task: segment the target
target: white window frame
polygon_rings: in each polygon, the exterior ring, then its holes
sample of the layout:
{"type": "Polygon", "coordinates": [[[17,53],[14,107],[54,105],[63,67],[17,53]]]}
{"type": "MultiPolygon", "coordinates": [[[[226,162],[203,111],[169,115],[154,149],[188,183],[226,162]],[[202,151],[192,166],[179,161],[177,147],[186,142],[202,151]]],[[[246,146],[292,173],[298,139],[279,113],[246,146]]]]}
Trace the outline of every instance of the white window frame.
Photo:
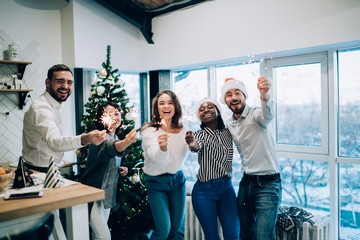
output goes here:
{"type": "MultiPolygon", "coordinates": [[[[273,72],[273,68],[278,67],[307,64],[318,63],[322,64],[321,65],[321,130],[322,138],[321,142],[321,146],[306,146],[286,144],[280,144],[276,143],[276,149],[280,158],[285,152],[285,156],[289,157],[289,152],[294,153],[302,153],[301,156],[302,159],[307,159],[306,154],[312,154],[329,155],[329,119],[328,121],[329,113],[328,86],[328,57],[326,52],[323,53],[310,54],[294,56],[275,58],[265,60],[265,73],[273,85],[273,92],[275,107],[277,103],[276,84],[278,84],[274,81],[273,72]]],[[[273,124],[273,131],[276,135],[276,124],[273,124]]],[[[292,154],[292,157],[301,157],[296,154],[292,154]]],[[[322,159],[326,161],[326,158],[322,159]]]]}

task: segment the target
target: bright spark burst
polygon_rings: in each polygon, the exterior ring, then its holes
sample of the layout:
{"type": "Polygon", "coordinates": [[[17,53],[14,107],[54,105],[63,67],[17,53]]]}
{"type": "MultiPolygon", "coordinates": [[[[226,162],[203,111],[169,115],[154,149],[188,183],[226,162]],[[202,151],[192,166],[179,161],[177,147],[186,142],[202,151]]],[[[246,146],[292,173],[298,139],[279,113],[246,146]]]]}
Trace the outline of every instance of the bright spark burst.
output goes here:
{"type": "Polygon", "coordinates": [[[161,118],[161,121],[157,122],[154,123],[161,126],[164,125],[166,127],[167,126],[166,121],[166,119],[165,118],[161,118]]]}
{"type": "MultiPolygon", "coordinates": [[[[116,117],[117,111],[114,112],[104,111],[103,114],[100,119],[101,123],[110,131],[113,130],[111,126],[116,123],[116,121],[117,115],[116,117]]],[[[121,121],[122,123],[122,118],[121,121]]]]}

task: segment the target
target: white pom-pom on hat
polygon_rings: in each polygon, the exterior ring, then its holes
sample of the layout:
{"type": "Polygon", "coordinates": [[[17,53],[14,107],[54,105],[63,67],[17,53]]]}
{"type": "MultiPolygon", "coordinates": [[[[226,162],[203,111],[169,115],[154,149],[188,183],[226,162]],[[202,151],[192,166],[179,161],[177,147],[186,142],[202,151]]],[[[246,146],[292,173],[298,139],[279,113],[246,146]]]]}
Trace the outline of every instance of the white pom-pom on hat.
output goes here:
{"type": "Polygon", "coordinates": [[[221,89],[221,95],[220,102],[224,104],[226,104],[225,101],[225,96],[226,92],[230,90],[231,89],[239,89],[248,99],[248,94],[244,83],[242,81],[232,78],[227,78],[224,83],[221,89]]]}

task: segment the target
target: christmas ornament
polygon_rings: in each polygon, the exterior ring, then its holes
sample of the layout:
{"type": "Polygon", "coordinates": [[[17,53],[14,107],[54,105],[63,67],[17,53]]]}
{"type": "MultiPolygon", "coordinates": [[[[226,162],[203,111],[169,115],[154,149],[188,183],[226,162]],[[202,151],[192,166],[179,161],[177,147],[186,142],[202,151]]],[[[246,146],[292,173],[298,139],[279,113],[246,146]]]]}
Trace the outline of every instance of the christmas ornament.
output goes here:
{"type": "Polygon", "coordinates": [[[98,86],[97,89],[98,96],[99,94],[100,96],[104,94],[105,90],[105,87],[103,86],[98,86]]]}
{"type": "Polygon", "coordinates": [[[131,175],[131,180],[135,185],[135,183],[139,183],[140,181],[140,175],[139,177],[138,173],[135,173],[132,177],[131,175]]]}
{"type": "Polygon", "coordinates": [[[34,185],[34,183],[30,175],[30,171],[27,168],[24,163],[24,160],[20,156],[18,166],[15,172],[15,176],[13,184],[13,188],[20,188],[29,187],[34,185]]]}
{"type": "Polygon", "coordinates": [[[105,68],[103,68],[103,69],[99,71],[99,77],[103,78],[107,76],[107,72],[105,68]]]}
{"type": "Polygon", "coordinates": [[[139,162],[132,168],[135,172],[136,171],[132,177],[131,175],[131,180],[135,185],[135,183],[139,183],[144,187],[146,186],[141,182],[140,173],[140,169],[142,168],[136,167],[141,164],[144,165],[144,162],[139,162]]]}

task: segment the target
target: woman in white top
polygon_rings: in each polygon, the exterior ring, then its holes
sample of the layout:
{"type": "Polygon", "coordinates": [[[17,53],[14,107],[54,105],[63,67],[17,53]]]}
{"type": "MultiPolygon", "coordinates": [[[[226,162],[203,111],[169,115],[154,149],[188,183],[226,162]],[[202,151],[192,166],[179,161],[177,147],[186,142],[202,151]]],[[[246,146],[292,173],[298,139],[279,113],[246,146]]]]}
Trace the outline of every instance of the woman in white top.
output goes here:
{"type": "Polygon", "coordinates": [[[181,121],[182,113],[182,108],[176,95],[171,90],[163,90],[156,95],[152,102],[152,118],[150,122],[145,123],[141,131],[142,140],[145,159],[144,171],[146,176],[146,184],[149,202],[155,225],[155,229],[151,236],[150,240],[180,239],[184,239],[185,201],[186,194],[185,179],[183,172],[181,169],[188,153],[188,148],[185,139],[186,130],[181,121]]]}

